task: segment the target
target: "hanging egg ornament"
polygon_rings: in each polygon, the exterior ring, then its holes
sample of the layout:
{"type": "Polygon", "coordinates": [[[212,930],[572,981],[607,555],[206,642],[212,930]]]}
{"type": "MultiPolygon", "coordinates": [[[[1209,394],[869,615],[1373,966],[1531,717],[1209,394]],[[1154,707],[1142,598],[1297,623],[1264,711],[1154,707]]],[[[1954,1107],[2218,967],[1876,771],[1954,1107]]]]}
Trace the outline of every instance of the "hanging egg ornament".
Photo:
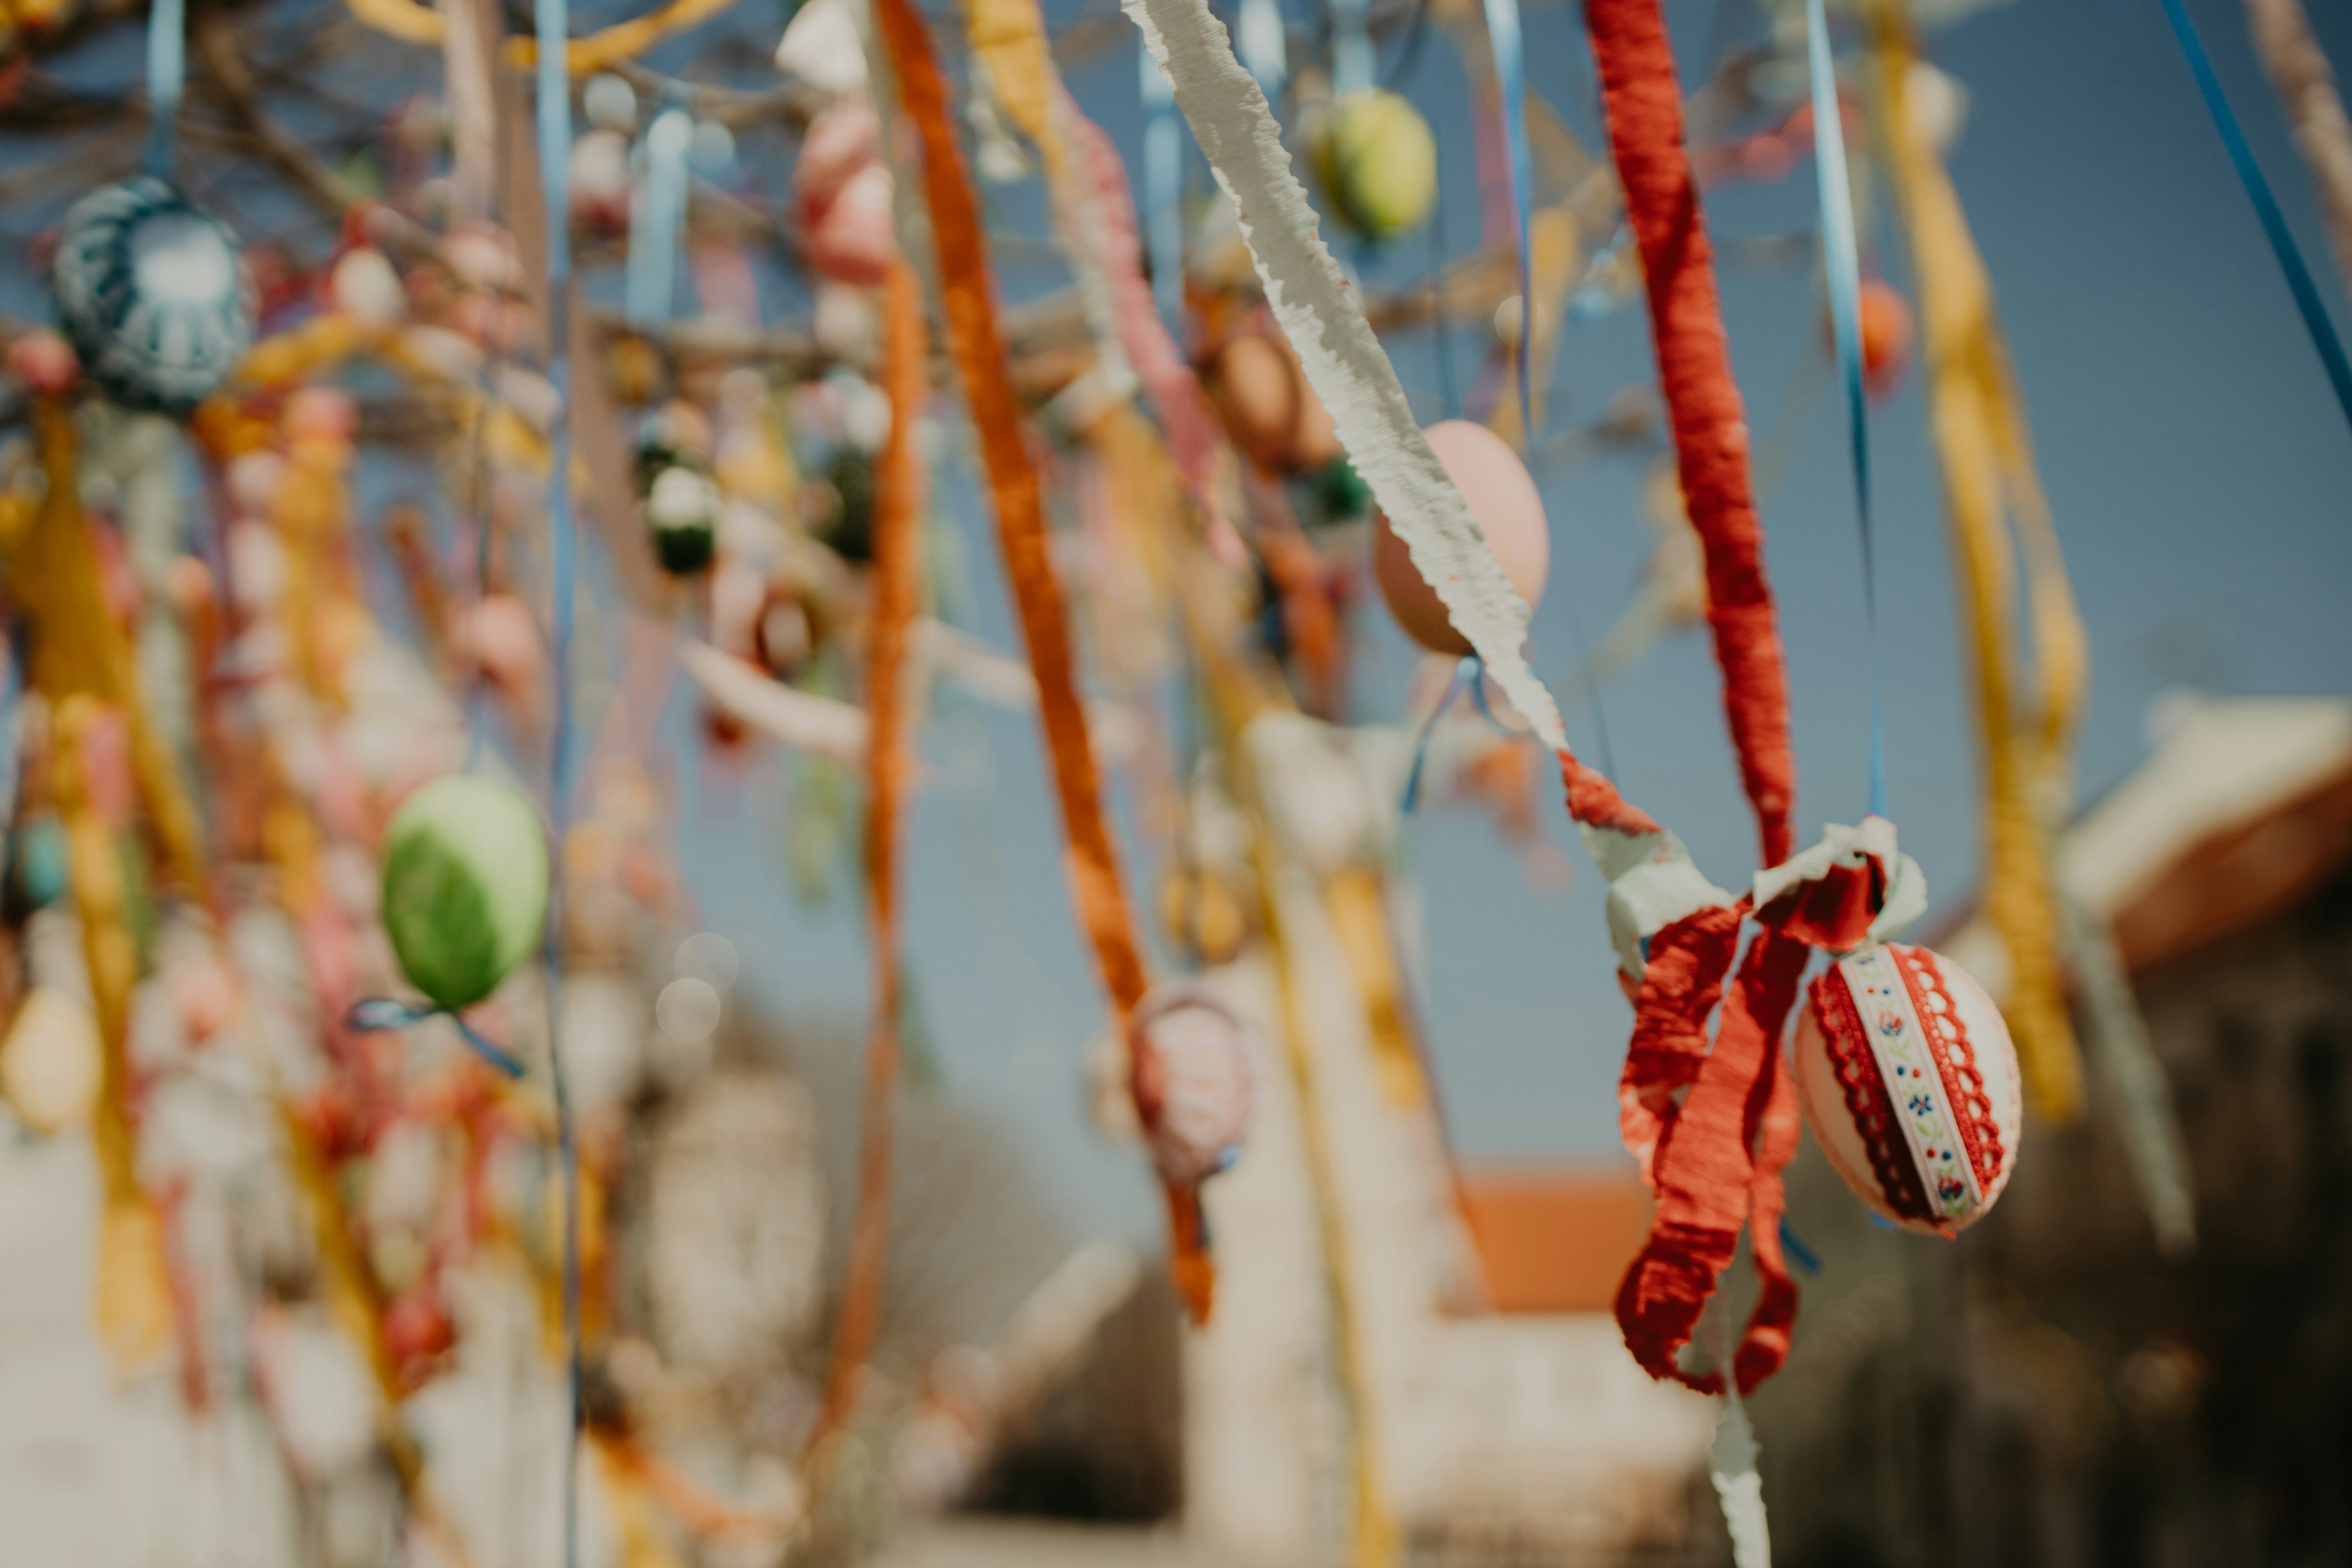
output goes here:
{"type": "Polygon", "coordinates": [[[95,1020],[85,1003],[61,990],[37,985],[27,995],[0,1044],[0,1089],[26,1127],[41,1135],[52,1135],[89,1120],[102,1089],[103,1051],[95,1020]]]}
{"type": "Polygon", "coordinates": [[[880,121],[872,108],[853,101],[822,111],[810,125],[791,175],[791,196],[804,259],[820,279],[867,288],[879,284],[898,254],[891,172],[882,159],[880,121]]]}
{"type": "MultiPolygon", "coordinates": [[[[1548,576],[1549,544],[1544,508],[1534,480],[1511,447],[1484,425],[1451,419],[1427,427],[1423,434],[1477,522],[1510,584],[1531,609],[1540,603],[1548,576]]],[[[1375,512],[1374,575],[1391,612],[1409,637],[1431,652],[1459,657],[1473,652],[1470,643],[1452,624],[1444,603],[1415,565],[1403,541],[1392,531],[1384,514],[1375,512]]]]}
{"type": "Polygon", "coordinates": [[[674,575],[689,576],[704,569],[714,557],[718,521],[723,500],[718,486],[706,473],[683,462],[660,468],[648,489],[645,509],[657,559],[663,569],[674,575]]]}
{"type": "Polygon", "coordinates": [[[37,329],[16,338],[7,347],[5,361],[8,373],[28,390],[41,395],[58,396],[68,391],[79,377],[81,367],[73,350],[61,334],[44,329],[37,329]]]}
{"type": "Polygon", "coordinates": [[[1177,1185],[1193,1185],[1229,1167],[1238,1158],[1247,1134],[1254,1095],[1255,1062],[1260,1054],[1251,1030],[1236,1013],[1202,984],[1179,980],[1156,988],[1137,1011],[1130,1026],[1133,1097],[1156,1169],[1165,1181],[1177,1185]]]}
{"type": "Polygon", "coordinates": [[[1908,366],[1914,334],[1913,312],[1902,294],[1882,279],[1863,281],[1858,291],[1859,322],[1864,384],[1871,395],[1880,398],[1890,397],[1898,387],[1908,366]]]}
{"type": "Polygon", "coordinates": [[[2021,1080],[2014,1046],[1998,1009],[1976,981],[1951,961],[1925,948],[1890,943],[1870,945],[1840,958],[1813,982],[1795,1033],[1797,1083],[1805,1117],[1834,1170],[1865,1205],[1896,1226],[1948,1236],[1976,1222],[1997,1201],[2014,1166],[2021,1131],[2021,1080]]]}
{"type": "Polygon", "coordinates": [[[1234,337],[1219,351],[1211,367],[1208,387],[1231,439],[1260,469],[1279,470],[1287,465],[1304,390],[1280,347],[1262,333],[1247,332],[1234,337]]]}
{"type": "Polygon", "coordinates": [[[67,335],[98,384],[122,404],[182,415],[215,392],[249,349],[255,328],[254,295],[233,236],[220,221],[189,203],[173,184],[144,175],[100,187],[68,210],[50,274],[67,335]]]}
{"type": "Polygon", "coordinates": [[[408,981],[443,1009],[460,1010],[486,998],[540,944],[549,893],[549,855],[544,828],[530,801],[510,786],[475,775],[446,775],[417,789],[394,815],[384,836],[382,910],[386,932],[408,981]]]}
{"type": "Polygon", "coordinates": [[[1315,161],[1320,183],[1339,216],[1360,236],[1377,242],[1417,230],[1428,218],[1438,193],[1436,147],[1430,125],[1410,101],[1400,94],[1375,89],[1350,94],[1333,110],[1317,142],[1315,161]]]}

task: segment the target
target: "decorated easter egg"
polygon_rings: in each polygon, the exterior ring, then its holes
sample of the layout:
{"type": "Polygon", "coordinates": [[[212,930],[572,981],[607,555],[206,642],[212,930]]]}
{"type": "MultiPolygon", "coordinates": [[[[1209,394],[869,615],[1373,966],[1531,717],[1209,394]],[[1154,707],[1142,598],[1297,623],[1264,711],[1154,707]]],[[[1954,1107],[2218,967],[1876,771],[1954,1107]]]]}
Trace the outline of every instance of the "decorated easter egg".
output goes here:
{"type": "Polygon", "coordinates": [[[539,945],[549,896],[549,856],[544,830],[531,804],[510,786],[474,775],[446,775],[423,786],[404,802],[387,826],[383,848],[383,922],[409,982],[443,1008],[462,1009],[482,1000],[539,945]]]}
{"type": "Polygon", "coordinates": [[[1893,943],[1866,946],[1838,960],[1813,983],[1795,1032],[1797,1083],[1805,1117],[1834,1170],[1864,1205],[1906,1228],[1948,1235],[1976,1222],[1997,1200],[2013,1169],[2021,1133],[2021,1077],[2015,1050],[2000,1014],[1977,982],[1952,962],[1925,948],[1893,943]]]}
{"type": "Polygon", "coordinates": [[[1890,396],[1899,385],[1909,362],[1914,329],[1912,311],[1901,293],[1881,279],[1870,279],[1861,283],[1858,298],[1861,348],[1865,384],[1874,397],[1890,396]]]}
{"type": "Polygon", "coordinates": [[[0,1047],[0,1088],[25,1125],[41,1135],[52,1134],[88,1120],[100,1090],[103,1071],[101,1045],[94,1019],[85,1004],[58,988],[37,986],[26,996],[0,1047]]]}
{"type": "Polygon", "coordinates": [[[1181,1185],[1194,1184],[1229,1167],[1238,1158],[1249,1127],[1257,1047],[1246,1024],[1227,1005],[1198,983],[1177,981],[1156,988],[1137,1011],[1130,1026],[1133,1097],[1155,1167],[1165,1181],[1181,1185]]]}
{"type": "MultiPolygon", "coordinates": [[[[1549,531],[1543,506],[1532,477],[1507,442],[1483,425],[1451,419],[1426,428],[1426,439],[1463,497],[1515,592],[1532,608],[1540,602],[1549,573],[1549,531]]],[[[1416,567],[1403,541],[1392,532],[1384,515],[1376,513],[1373,561],[1375,578],[1393,616],[1410,637],[1432,652],[1459,656],[1473,651],[1467,638],[1453,626],[1443,601],[1416,567]]]]}
{"type": "Polygon", "coordinates": [[[190,204],[173,184],[150,175],[102,186],[76,203],[67,215],[50,275],[67,335],[90,374],[111,396],[129,405],[183,414],[211,395],[249,349],[254,333],[254,297],[233,236],[217,219],[190,204]]]}
{"type": "Polygon", "coordinates": [[[664,570],[677,575],[689,575],[703,569],[713,557],[722,497],[714,480],[696,468],[680,463],[662,468],[655,476],[647,492],[645,511],[657,559],[664,570]]]}
{"type": "Polygon", "coordinates": [[[1428,218],[1436,196],[1437,166],[1435,143],[1428,123],[1408,100],[1391,91],[1371,89],[1347,96],[1333,110],[1318,141],[1315,163],[1326,194],[1341,221],[1369,239],[1385,239],[1415,230],[1428,218]]]}

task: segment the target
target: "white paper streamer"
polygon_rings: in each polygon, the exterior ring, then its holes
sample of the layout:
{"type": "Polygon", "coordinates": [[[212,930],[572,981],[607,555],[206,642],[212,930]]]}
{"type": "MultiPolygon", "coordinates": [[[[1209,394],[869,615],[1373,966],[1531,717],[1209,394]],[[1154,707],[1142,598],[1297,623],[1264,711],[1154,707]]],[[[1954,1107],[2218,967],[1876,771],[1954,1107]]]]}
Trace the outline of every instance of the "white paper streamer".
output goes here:
{"type": "Polygon", "coordinates": [[[1706,1333],[1712,1359],[1725,1376],[1725,1405],[1710,1450],[1709,1469],[1731,1541],[1735,1568],[1772,1568],[1769,1527],[1758,1463],[1760,1452],[1737,1383],[1720,1297],[1707,1310],[1706,1333]]]}
{"type": "Polygon", "coordinates": [[[1276,319],[1299,356],[1309,384],[1334,419],[1339,440],[1393,529],[1509,700],[1549,747],[1565,750],[1567,738],[1556,703],[1521,656],[1529,608],[1513,591],[1465,504],[1421,433],[1390,363],[1326,246],[1262,90],[1234,57],[1225,28],[1202,0],[1122,0],[1173,86],[1177,100],[1236,213],[1276,319]]]}

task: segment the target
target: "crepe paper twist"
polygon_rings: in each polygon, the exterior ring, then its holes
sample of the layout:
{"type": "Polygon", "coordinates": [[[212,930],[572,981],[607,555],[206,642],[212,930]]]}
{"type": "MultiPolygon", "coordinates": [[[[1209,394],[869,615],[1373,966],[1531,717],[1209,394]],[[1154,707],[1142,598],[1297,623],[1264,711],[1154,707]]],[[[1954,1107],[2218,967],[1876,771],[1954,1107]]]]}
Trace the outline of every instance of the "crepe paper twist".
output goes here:
{"type": "Polygon", "coordinates": [[[1833,340],[1848,405],[1850,452],[1856,498],[1867,645],[1869,810],[1874,816],[1886,816],[1886,784],[1872,519],[1870,452],[1860,309],[1859,259],[1836,79],[1823,0],[1806,0],[1809,66],[1822,252],[1833,340]]]}
{"type": "MultiPolygon", "coordinates": [[[[669,0],[653,10],[581,38],[568,39],[563,53],[563,72],[581,78],[629,61],[666,37],[714,18],[731,7],[735,0],[669,0]]],[[[412,44],[439,47],[445,40],[447,20],[441,11],[415,0],[345,0],[353,18],[374,30],[412,44]]],[[[534,69],[539,66],[541,44],[531,37],[514,37],[506,42],[503,60],[510,68],[534,69]]]]}
{"type": "Polygon", "coordinates": [[[878,1321],[887,1252],[894,1100],[898,1069],[901,975],[898,928],[899,832],[909,765],[910,713],[904,675],[913,623],[919,610],[925,474],[916,429],[927,392],[928,354],[919,282],[908,263],[896,259],[884,282],[883,381],[892,406],[889,431],[877,466],[873,528],[873,595],[867,629],[866,697],[870,721],[863,847],[874,976],[860,1139],[857,1208],[822,1414],[808,1445],[811,1451],[851,1417],[878,1321]]]}
{"type": "Polygon", "coordinates": [[[2211,61],[2181,0],[2162,0],[2164,10],[2208,110],[2263,227],[2347,421],[2352,423],[2352,366],[2306,262],[2231,106],[2211,61]]]}
{"type": "Polygon", "coordinates": [[[1528,669],[1522,654],[1528,614],[1414,419],[1398,379],[1349,285],[1321,239],[1305,192],[1291,171],[1290,154],[1259,87],[1234,58],[1223,26],[1203,0],[1124,0],[1224,189],[1232,198],[1273,315],[1297,355],[1313,393],[1331,415],[1339,440],[1380,509],[1509,701],[1549,746],[1564,752],[1567,739],[1555,702],[1528,669]]]}
{"type": "Polygon", "coordinates": [[[2352,119],[2348,119],[2326,56],[2318,44],[2301,0],[2244,0],[2250,33],[2280,100],[2321,201],[2339,275],[2352,288],[2352,119]]]}
{"type": "Polygon", "coordinates": [[[1725,683],[1725,706],[1745,789],[1759,821],[1762,865],[1777,865],[1790,854],[1795,780],[1790,733],[1788,685],[1749,477],[1748,427],[1731,370],[1699,195],[1685,148],[1680,84],[1658,0],[1589,0],[1585,16],[1601,82],[1611,142],[1643,267],[1660,377],[1675,439],[1678,468],[1688,515],[1706,549],[1709,624],[1725,683]]]}
{"type": "MultiPolygon", "coordinates": [[[[1002,550],[1034,676],[1066,837],[1073,892],[1082,926],[1093,945],[1120,1034],[1146,990],[1146,976],[1102,804],[1100,779],[1077,690],[1064,600],[1049,552],[1037,475],[1028,453],[1008,374],[976,201],[966,176],[945,83],[921,18],[908,0],[879,0],[877,18],[899,77],[902,105],[919,134],[925,195],[939,258],[950,342],[981,441],[1002,550]]],[[[1196,1190],[1166,1185],[1177,1287],[1195,1321],[1206,1320],[1214,1283],[1196,1190]]]]}
{"type": "Polygon", "coordinates": [[[1972,658],[1985,772],[1988,849],[1984,906],[2007,951],[2012,972],[2006,1015],[2037,1110],[2056,1125],[2079,1117],[2084,1099],[2081,1060],[2061,986],[2045,804],[2063,784],[2064,752],[2079,706],[2084,662],[2081,632],[2032,464],[2007,354],[1993,311],[1990,286],[1947,172],[1905,118],[1912,46],[1900,13],[1884,2],[1874,8],[1886,134],[1919,288],[1931,419],[1959,568],[1964,620],[1972,658]],[[2002,522],[2006,495],[2035,567],[2032,605],[2043,681],[2042,724],[2037,730],[2017,710],[2013,614],[2014,564],[2002,522]]]}
{"type": "Polygon", "coordinates": [[[1688,910],[1647,931],[1633,1034],[1621,1081],[1621,1135],[1657,1194],[1652,1233],[1622,1281],[1615,1307],[1630,1352],[1649,1373],[1711,1394],[1724,1391],[1726,1367],[1740,1391],[1753,1390],[1786,1360],[1798,1298],[1784,1260],[1784,1197],[1780,1173],[1796,1151],[1800,1121],[1796,1088],[1779,1045],[1812,949],[1842,952],[1888,934],[1924,910],[1925,889],[1916,864],[1898,856],[1891,824],[1871,817],[1858,829],[1832,827],[1823,841],[1778,869],[1758,874],[1750,892],[1738,900],[1698,893],[1688,910]],[[1679,1363],[1746,1226],[1760,1292],[1736,1350],[1705,1373],[1687,1371],[1679,1363]],[[1732,967],[1744,921],[1757,925],[1735,975],[1732,967]],[[1721,1009],[1712,1042],[1706,1022],[1721,1009]]]}

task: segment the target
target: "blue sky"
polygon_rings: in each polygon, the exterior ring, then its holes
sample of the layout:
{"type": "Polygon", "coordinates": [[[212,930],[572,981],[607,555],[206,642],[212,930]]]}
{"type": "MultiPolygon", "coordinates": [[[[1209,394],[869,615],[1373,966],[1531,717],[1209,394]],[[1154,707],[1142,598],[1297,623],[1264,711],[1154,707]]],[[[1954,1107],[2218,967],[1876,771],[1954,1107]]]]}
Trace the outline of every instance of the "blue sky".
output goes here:
{"type": "MultiPolygon", "coordinates": [[[[2078,760],[2086,794],[2121,775],[2143,754],[2142,715],[2160,689],[2186,684],[2225,694],[2341,692],[2352,666],[2346,497],[2352,494],[2352,438],[2158,7],[2122,0],[2020,0],[1930,38],[1928,56],[1969,88],[1972,109],[1951,168],[1994,280],[2092,646],[2095,682],[2078,760]]],[[[964,724],[986,738],[986,796],[929,788],[913,813],[908,941],[947,1087],[990,1113],[1034,1155],[1040,1178],[1079,1226],[1153,1236],[1157,1213],[1133,1151],[1103,1146],[1086,1123],[1077,1064],[1101,1005],[1064,899],[1052,804],[1031,725],[995,715],[964,724]]],[[[1433,811],[1412,826],[1407,855],[1424,898],[1429,993],[1420,999],[1458,1145],[1473,1158],[1611,1158],[1615,1152],[1613,1084],[1630,1016],[1611,976],[1596,881],[1550,799],[1547,825],[1580,865],[1571,890],[1538,895],[1483,817],[1433,811]]],[[[1874,416],[1892,812],[1942,903],[1966,896],[1977,864],[1977,766],[1939,489],[1916,376],[1874,416]]],[[[1864,631],[1842,417],[1825,402],[1764,519],[1795,695],[1801,823],[1854,819],[1864,801],[1864,631]]],[[[686,866],[709,920],[744,941],[751,982],[778,1008],[856,1016],[866,987],[856,899],[809,911],[782,892],[771,783],[697,791],[690,757],[686,866]]],[[[1718,882],[1743,878],[1754,854],[1704,639],[1687,635],[1660,647],[1607,693],[1621,784],[1682,835],[1718,882]]],[[[1539,668],[1572,663],[1571,612],[1597,633],[1625,598],[1648,549],[1635,462],[1538,473],[1554,535],[1551,588],[1533,628],[1539,668]]],[[[1724,269],[1730,349],[1755,428],[1765,428],[1802,360],[1822,353],[1818,311],[1805,271],[1724,269]]],[[[2339,321],[2350,321],[2308,186],[2231,0],[2192,0],[2192,10],[2339,321]]],[[[1570,331],[1560,352],[1551,428],[1592,416],[1616,389],[1651,375],[1646,326],[1637,306],[1570,331]]],[[[1527,13],[1532,84],[1597,148],[1591,68],[1572,6],[1533,3],[1527,13]]],[[[1460,65],[1433,34],[1407,86],[1436,126],[1450,189],[1475,188],[1460,65]]],[[[1767,235],[1810,228],[1815,202],[1809,163],[1775,186],[1729,191],[1708,204],[1717,233],[1767,235]]],[[[985,518],[968,479],[942,478],[943,497],[969,552],[977,629],[1015,646],[985,518]]],[[[1072,89],[1136,163],[1140,132],[1131,45],[1073,75],[1072,89]]],[[[1399,712],[1410,659],[1376,608],[1357,690],[1366,718],[1399,712]]],[[[1666,0],[1688,73],[1717,0],[1666,0]]],[[[2352,68],[2352,12],[2317,4],[2315,18],[2338,68],[2352,68]]],[[[1395,356],[1410,389],[1434,394],[1426,342],[1402,342],[1395,356]]],[[[973,763],[937,731],[925,741],[936,776],[973,763]]],[[[1891,277],[1908,287],[1902,249],[1883,220],[1874,235],[1891,277]]],[[[1474,245],[1476,213],[1458,200],[1448,214],[1456,253],[1474,245]]],[[[1748,0],[1725,0],[1735,41],[1759,31],[1748,0]]],[[[1149,892],[1148,865],[1129,861],[1129,889],[1149,892]]],[[[1402,281],[1419,253],[1375,271],[1402,281]]]]}

